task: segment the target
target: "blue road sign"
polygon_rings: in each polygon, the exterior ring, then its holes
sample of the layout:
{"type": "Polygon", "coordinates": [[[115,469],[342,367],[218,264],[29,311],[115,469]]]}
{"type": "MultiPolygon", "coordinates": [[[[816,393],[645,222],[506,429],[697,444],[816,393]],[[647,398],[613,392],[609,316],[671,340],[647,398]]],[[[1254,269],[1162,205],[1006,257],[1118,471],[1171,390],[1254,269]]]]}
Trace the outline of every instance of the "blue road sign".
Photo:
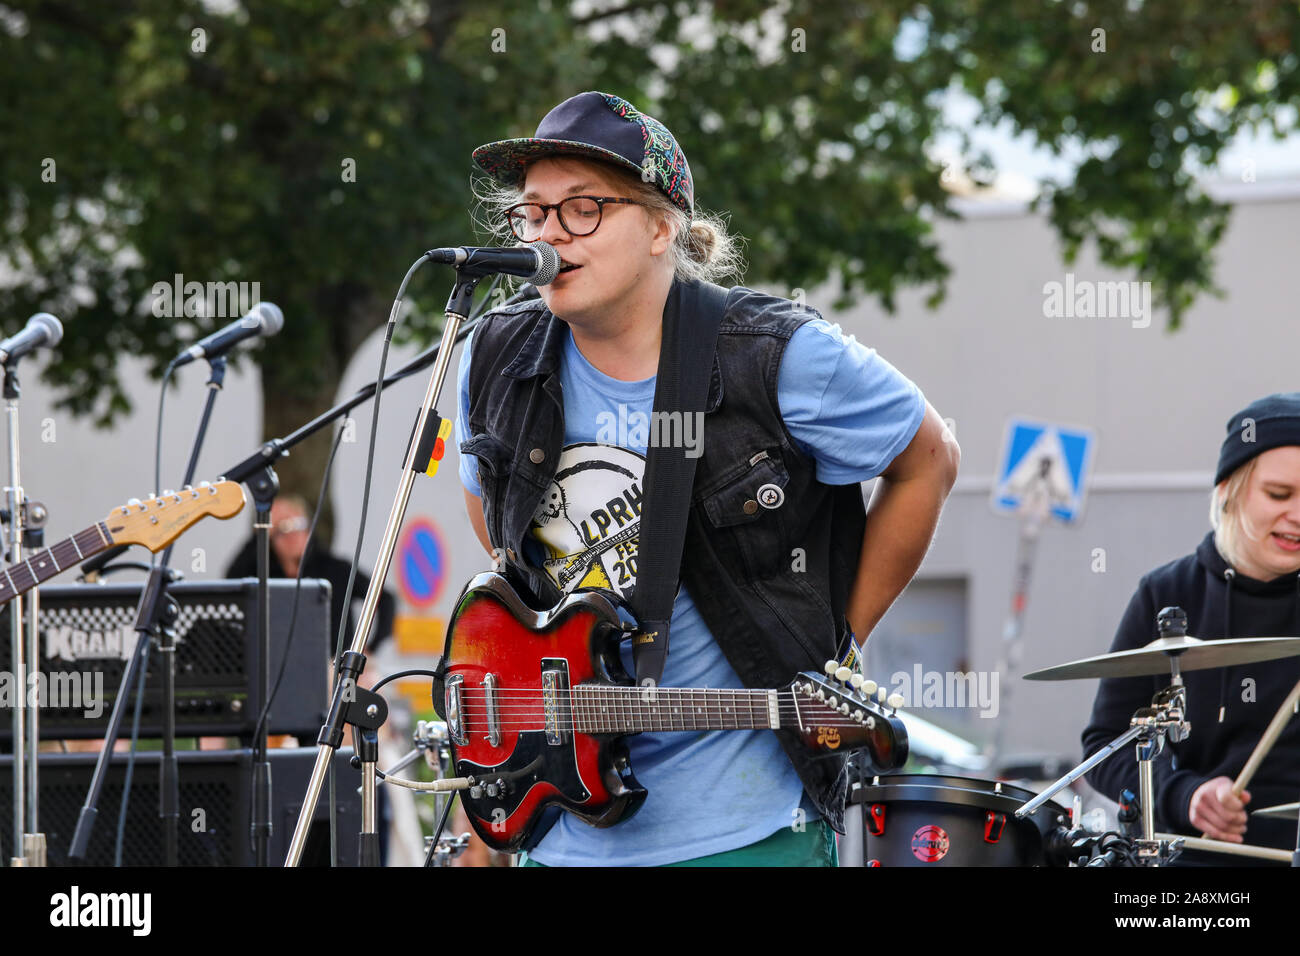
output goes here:
{"type": "Polygon", "coordinates": [[[1082,514],[1096,443],[1096,433],[1089,428],[1059,425],[1012,417],[1007,424],[992,495],[992,506],[998,512],[1018,512],[1031,493],[1047,495],[1050,513],[1065,522],[1074,522],[1082,514]]]}

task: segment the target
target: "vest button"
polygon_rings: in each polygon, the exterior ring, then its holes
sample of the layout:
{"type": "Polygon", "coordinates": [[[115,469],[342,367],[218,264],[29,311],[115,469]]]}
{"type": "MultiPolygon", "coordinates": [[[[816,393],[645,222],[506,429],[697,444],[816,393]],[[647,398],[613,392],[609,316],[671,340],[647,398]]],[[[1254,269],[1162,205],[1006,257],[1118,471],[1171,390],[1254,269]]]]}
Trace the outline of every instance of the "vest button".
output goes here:
{"type": "Polygon", "coordinates": [[[755,514],[758,509],[758,503],[755,499],[750,499],[745,501],[742,507],[745,514],[750,515],[755,514]]]}
{"type": "Polygon", "coordinates": [[[539,464],[545,459],[545,452],[540,448],[535,448],[530,451],[529,456],[531,462],[535,464],[539,464]]]}

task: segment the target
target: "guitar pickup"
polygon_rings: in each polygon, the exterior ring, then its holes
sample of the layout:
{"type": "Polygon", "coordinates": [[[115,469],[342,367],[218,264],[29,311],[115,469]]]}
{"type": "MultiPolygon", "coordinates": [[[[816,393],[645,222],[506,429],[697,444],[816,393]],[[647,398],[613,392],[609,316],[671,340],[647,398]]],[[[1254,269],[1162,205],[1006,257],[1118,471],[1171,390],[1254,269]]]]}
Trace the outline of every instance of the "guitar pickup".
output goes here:
{"type": "Polygon", "coordinates": [[[567,738],[566,728],[572,726],[567,663],[564,659],[543,659],[542,664],[541,680],[544,726],[547,745],[561,746],[567,738]]]}
{"type": "Polygon", "coordinates": [[[488,730],[486,738],[491,746],[496,747],[500,745],[501,738],[497,699],[497,680],[494,674],[488,672],[482,681],[488,730]]]}
{"type": "Polygon", "coordinates": [[[457,745],[464,745],[468,743],[468,739],[463,727],[462,716],[461,688],[464,676],[457,674],[446,678],[444,685],[444,711],[446,718],[449,738],[457,745]]]}

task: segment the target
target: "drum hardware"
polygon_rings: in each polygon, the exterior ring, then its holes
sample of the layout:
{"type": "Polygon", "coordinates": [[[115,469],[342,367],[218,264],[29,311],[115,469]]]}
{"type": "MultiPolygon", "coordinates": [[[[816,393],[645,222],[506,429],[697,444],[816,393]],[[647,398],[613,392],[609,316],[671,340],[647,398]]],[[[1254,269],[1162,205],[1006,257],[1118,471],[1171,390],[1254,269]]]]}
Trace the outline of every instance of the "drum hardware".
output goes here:
{"type": "MultiPolygon", "coordinates": [[[[1115,754],[1122,745],[1135,740],[1139,772],[1140,833],[1133,840],[1140,865],[1157,866],[1170,862],[1186,847],[1193,847],[1192,839],[1154,831],[1154,787],[1152,762],[1163,748],[1165,741],[1180,742],[1190,737],[1191,727],[1186,720],[1186,689],[1181,676],[1183,671],[1218,668],[1300,655],[1300,638],[1240,638],[1204,641],[1186,635],[1187,618],[1182,608],[1166,607],[1157,614],[1158,638],[1141,648],[1100,655],[1026,674],[1026,679],[1040,680],[1156,676],[1169,669],[1172,683],[1153,697],[1151,706],[1136,711],[1129,729],[1016,811],[1017,818],[1032,813],[1057,792],[1115,754]]],[[[1291,708],[1295,698],[1290,696],[1283,710],[1291,708]]],[[[1251,772],[1258,762],[1252,754],[1251,772]]],[[[1300,696],[1300,684],[1292,694],[1300,696]]]]}
{"type": "Polygon", "coordinates": [[[1300,812],[1300,801],[1295,803],[1283,804],[1251,811],[1251,816],[1276,819],[1295,819],[1300,812]]]}
{"type": "Polygon", "coordinates": [[[1156,837],[1161,840],[1177,841],[1183,844],[1185,849],[1205,851],[1230,855],[1249,857],[1287,863],[1292,862],[1292,852],[1274,848],[1253,846],[1209,839],[1190,837],[1157,832],[1156,837]]]}
{"type": "Polygon", "coordinates": [[[425,836],[424,842],[426,857],[432,849],[433,854],[430,865],[434,867],[450,867],[451,861],[467,849],[471,834],[468,830],[457,836],[443,836],[439,838],[436,849],[433,849],[433,835],[425,836]]]}
{"type": "MultiPolygon", "coordinates": [[[[435,819],[442,820],[446,814],[453,790],[466,789],[475,783],[471,778],[447,778],[445,772],[450,763],[449,734],[445,721],[417,721],[413,737],[414,747],[389,769],[379,775],[384,782],[434,794],[435,819]],[[403,780],[395,775],[423,757],[436,777],[432,782],[403,780]]],[[[433,835],[424,837],[424,850],[430,866],[447,866],[467,848],[470,834],[465,832],[457,836],[439,835],[436,850],[433,846],[433,835]]],[[[360,760],[354,756],[352,763],[355,768],[360,768],[360,760]]]]}

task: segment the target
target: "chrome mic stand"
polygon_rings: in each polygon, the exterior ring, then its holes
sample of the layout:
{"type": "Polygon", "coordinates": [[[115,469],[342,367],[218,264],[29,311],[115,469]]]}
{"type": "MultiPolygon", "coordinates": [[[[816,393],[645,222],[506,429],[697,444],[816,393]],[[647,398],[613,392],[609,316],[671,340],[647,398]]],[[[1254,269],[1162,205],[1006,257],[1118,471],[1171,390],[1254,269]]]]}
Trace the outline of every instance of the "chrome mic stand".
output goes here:
{"type": "MultiPolygon", "coordinates": [[[[457,266],[456,281],[445,311],[446,320],[436,360],[405,456],[400,483],[390,514],[350,649],[343,655],[336,674],[335,688],[327,718],[318,737],[318,753],[286,860],[286,866],[297,866],[300,861],[321,790],[333,753],[341,745],[344,725],[352,725],[362,763],[363,826],[361,846],[361,865],[377,865],[377,838],[374,833],[374,783],[378,749],[374,737],[387,714],[386,702],[378,695],[357,685],[365,664],[364,648],[370,633],[416,474],[425,471],[434,449],[442,419],[434,409],[449,366],[459,327],[470,311],[474,289],[482,276],[457,266]]],[[[410,267],[401,285],[390,316],[390,326],[395,325],[408,281],[417,269],[432,256],[428,252],[410,267]]]]}
{"type": "MultiPolygon", "coordinates": [[[[38,592],[34,588],[28,599],[17,595],[9,602],[12,673],[21,699],[15,704],[12,717],[13,762],[14,854],[9,863],[13,866],[46,866],[46,846],[44,834],[38,832],[38,806],[39,700],[32,702],[28,669],[35,673],[39,666],[38,592]],[[23,600],[30,607],[26,636],[23,627],[23,600]]],[[[9,470],[6,490],[9,519],[9,564],[15,566],[22,562],[25,532],[43,526],[46,515],[44,506],[26,501],[20,475],[19,412],[20,385],[17,375],[17,356],[4,364],[4,394],[8,424],[9,470]]]]}

